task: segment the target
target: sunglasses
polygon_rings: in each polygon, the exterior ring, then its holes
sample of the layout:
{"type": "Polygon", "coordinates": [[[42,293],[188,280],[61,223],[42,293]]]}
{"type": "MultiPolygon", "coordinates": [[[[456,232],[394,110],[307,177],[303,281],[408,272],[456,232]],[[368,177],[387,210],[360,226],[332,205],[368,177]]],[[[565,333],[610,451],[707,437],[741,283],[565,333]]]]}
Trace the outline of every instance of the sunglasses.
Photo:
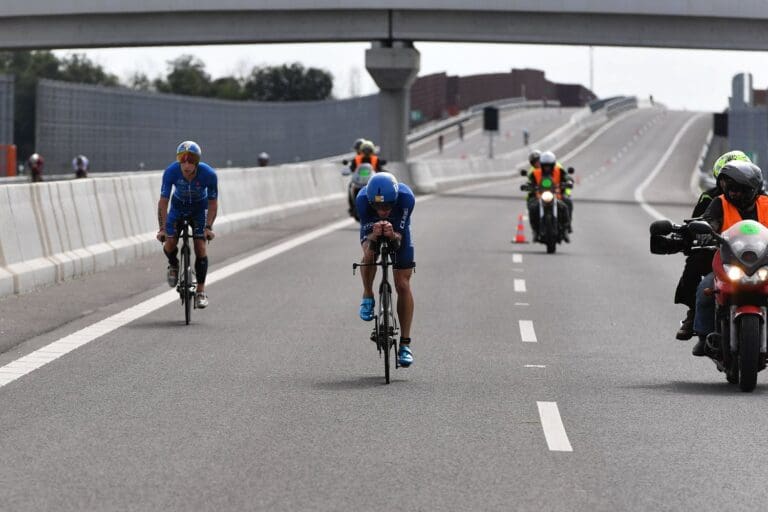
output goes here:
{"type": "Polygon", "coordinates": [[[200,161],[200,156],[193,153],[186,152],[188,153],[183,153],[177,156],[177,161],[180,163],[191,163],[197,165],[200,161]]]}

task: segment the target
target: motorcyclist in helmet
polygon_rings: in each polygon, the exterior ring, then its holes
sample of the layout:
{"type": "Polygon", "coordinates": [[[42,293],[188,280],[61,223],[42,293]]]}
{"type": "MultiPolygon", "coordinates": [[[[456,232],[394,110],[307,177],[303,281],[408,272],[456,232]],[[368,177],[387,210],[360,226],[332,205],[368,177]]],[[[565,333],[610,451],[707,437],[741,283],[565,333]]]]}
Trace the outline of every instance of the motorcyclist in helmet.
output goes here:
{"type": "MultiPolygon", "coordinates": [[[[550,151],[546,151],[540,154],[539,163],[539,168],[534,168],[528,175],[528,182],[529,190],[533,191],[547,180],[551,180],[553,189],[558,199],[558,218],[563,230],[563,237],[566,242],[570,242],[568,235],[570,231],[570,218],[568,204],[565,200],[565,192],[572,186],[566,172],[558,162],[554,153],[550,151]]],[[[529,220],[535,237],[538,237],[539,210],[538,199],[533,192],[529,192],[528,201],[529,220]]]]}
{"type": "Polygon", "coordinates": [[[217,216],[218,198],[217,175],[212,167],[201,161],[201,147],[193,141],[183,141],[176,149],[176,161],[167,167],[163,173],[160,197],[158,204],[158,215],[159,229],[156,237],[163,244],[163,250],[168,260],[167,280],[170,287],[176,287],[179,271],[179,261],[177,255],[178,235],[177,224],[184,217],[190,218],[193,229],[195,260],[195,271],[197,282],[195,304],[196,308],[206,308],[209,303],[205,288],[205,284],[209,260],[208,261],[206,241],[215,237],[212,227],[217,216]]]}
{"type": "Polygon", "coordinates": [[[41,155],[37,153],[33,153],[28,159],[27,164],[29,168],[32,182],[40,182],[44,180],[42,175],[44,166],[44,159],[41,155]]]}
{"type": "MultiPolygon", "coordinates": [[[[675,335],[678,340],[689,340],[694,334],[693,328],[696,298],[696,289],[702,278],[712,271],[712,261],[714,250],[699,250],[690,253],[686,258],[684,269],[677,286],[674,299],[674,304],[685,304],[688,308],[685,318],[681,322],[680,327],[675,335]]],[[[722,194],[719,184],[718,177],[723,167],[730,161],[738,161],[751,162],[747,155],[741,151],[736,150],[728,152],[722,155],[715,161],[712,172],[716,182],[715,186],[703,192],[699,197],[698,201],[691,214],[691,218],[698,218],[703,215],[714,198],[722,194]]]]}
{"type": "Polygon", "coordinates": [[[265,152],[260,152],[257,158],[257,162],[258,166],[262,167],[269,166],[270,156],[269,154],[265,152]]]}
{"type": "MultiPolygon", "coordinates": [[[[723,193],[719,197],[714,197],[701,218],[709,223],[715,232],[721,233],[742,220],[754,220],[768,227],[768,196],[763,194],[763,178],[761,169],[752,163],[738,160],[732,160],[723,166],[718,175],[717,182],[723,193]]],[[[706,335],[714,331],[715,313],[715,296],[705,294],[703,290],[714,287],[714,278],[710,268],[710,272],[700,281],[696,293],[696,308],[694,322],[694,330],[699,336],[699,340],[694,346],[692,352],[694,356],[705,356],[706,335]]]]}
{"type": "Polygon", "coordinates": [[[357,139],[356,139],[352,147],[354,152],[355,152],[355,155],[360,154],[360,148],[363,143],[367,140],[363,138],[359,138],[357,139]]]}
{"type": "Polygon", "coordinates": [[[529,172],[533,172],[534,169],[539,168],[539,164],[541,155],[541,151],[535,148],[529,155],[528,159],[531,167],[530,166],[529,172]]]}
{"type": "Polygon", "coordinates": [[[87,158],[83,155],[78,155],[73,159],[72,164],[73,169],[75,172],[75,178],[86,178],[88,175],[89,162],[87,158]]]}
{"type": "MultiPolygon", "coordinates": [[[[397,250],[394,254],[393,274],[395,287],[397,294],[397,315],[400,323],[401,333],[398,354],[398,363],[405,368],[413,364],[413,356],[410,346],[411,342],[410,331],[413,317],[414,301],[410,285],[410,280],[415,266],[414,255],[414,248],[411,238],[410,221],[415,204],[415,197],[410,188],[396,179],[393,175],[387,172],[374,174],[356,198],[356,205],[360,218],[360,241],[363,252],[362,263],[374,263],[381,237],[387,238],[395,243],[397,250]]],[[[376,270],[375,266],[361,267],[361,274],[364,290],[359,312],[361,319],[365,321],[373,321],[375,304],[373,286],[376,270]]]]}
{"type": "Polygon", "coordinates": [[[355,218],[359,218],[355,206],[356,197],[364,184],[368,182],[369,176],[364,176],[364,174],[376,173],[382,171],[382,165],[386,162],[375,155],[375,146],[373,142],[365,139],[357,139],[361,142],[357,149],[357,153],[349,165],[351,177],[348,187],[349,214],[355,218]],[[370,169],[366,169],[363,173],[358,173],[360,166],[365,163],[370,165],[370,169]]]}

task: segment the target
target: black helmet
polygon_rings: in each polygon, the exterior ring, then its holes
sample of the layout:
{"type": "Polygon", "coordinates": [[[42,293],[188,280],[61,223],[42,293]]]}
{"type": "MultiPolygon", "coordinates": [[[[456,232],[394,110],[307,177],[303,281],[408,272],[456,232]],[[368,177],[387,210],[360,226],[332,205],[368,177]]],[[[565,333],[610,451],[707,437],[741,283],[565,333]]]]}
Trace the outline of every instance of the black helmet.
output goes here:
{"type": "Polygon", "coordinates": [[[761,169],[757,166],[748,162],[734,160],[723,166],[718,176],[718,183],[728,201],[739,209],[747,209],[754,204],[757,197],[763,189],[763,177],[761,169]]]}
{"type": "Polygon", "coordinates": [[[532,166],[536,166],[539,162],[540,157],[542,153],[538,150],[533,150],[529,155],[529,162],[532,166]]]}

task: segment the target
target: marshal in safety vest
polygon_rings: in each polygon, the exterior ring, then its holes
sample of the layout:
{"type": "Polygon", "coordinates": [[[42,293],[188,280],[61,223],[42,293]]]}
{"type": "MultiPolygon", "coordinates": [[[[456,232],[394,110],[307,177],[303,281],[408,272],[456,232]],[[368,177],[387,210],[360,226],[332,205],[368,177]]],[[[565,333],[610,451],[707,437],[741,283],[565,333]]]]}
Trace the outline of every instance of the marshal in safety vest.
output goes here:
{"type": "MultiPolygon", "coordinates": [[[[720,231],[722,233],[735,224],[740,221],[743,220],[736,207],[725,199],[722,195],[715,198],[714,200],[720,199],[722,204],[723,214],[723,222],[720,231]]],[[[764,195],[759,195],[756,202],[758,222],[768,227],[768,197],[764,195]]]]}

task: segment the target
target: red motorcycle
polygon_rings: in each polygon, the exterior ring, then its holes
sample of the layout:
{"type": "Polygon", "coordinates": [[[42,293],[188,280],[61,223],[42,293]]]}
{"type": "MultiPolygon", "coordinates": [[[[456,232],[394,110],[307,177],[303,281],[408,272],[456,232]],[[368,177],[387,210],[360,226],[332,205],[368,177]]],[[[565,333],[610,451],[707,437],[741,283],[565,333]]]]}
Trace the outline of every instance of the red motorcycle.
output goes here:
{"type": "Polygon", "coordinates": [[[713,231],[708,223],[701,221],[692,221],[686,226],[693,235],[710,235],[718,247],[713,260],[714,288],[705,291],[715,295],[716,309],[715,331],[707,337],[707,354],[726,375],[728,382],[737,383],[742,391],[749,392],[755,389],[758,372],[766,368],[766,320],[768,316],[768,228],[753,220],[741,220],[719,235],[713,231]]]}

